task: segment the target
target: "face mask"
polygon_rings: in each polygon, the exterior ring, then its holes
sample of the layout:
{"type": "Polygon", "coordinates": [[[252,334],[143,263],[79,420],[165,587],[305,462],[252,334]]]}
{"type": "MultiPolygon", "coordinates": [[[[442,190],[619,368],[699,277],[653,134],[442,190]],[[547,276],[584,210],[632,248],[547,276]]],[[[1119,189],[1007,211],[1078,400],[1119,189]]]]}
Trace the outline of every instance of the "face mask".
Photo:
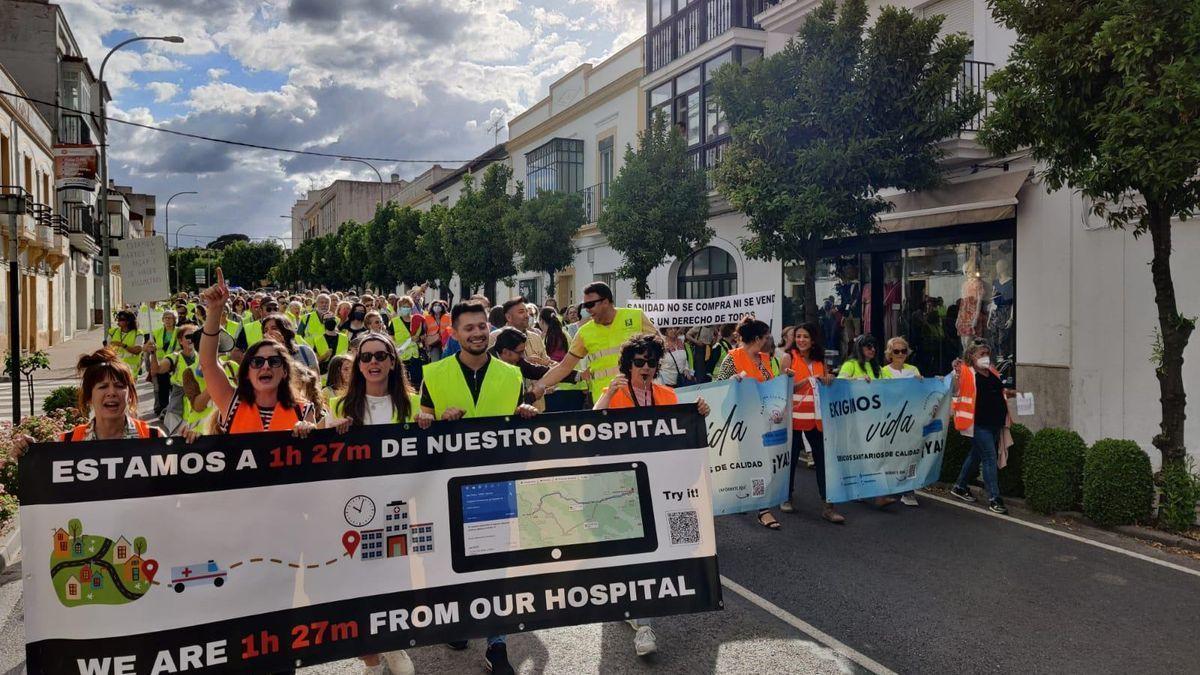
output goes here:
{"type": "Polygon", "coordinates": [[[585,307],[580,313],[581,320],[586,320],[591,317],[590,316],[590,312],[585,307]]]}
{"type": "Polygon", "coordinates": [[[358,321],[362,321],[365,317],[365,312],[358,311],[352,312],[350,316],[351,320],[358,321]]]}
{"type": "Polygon", "coordinates": [[[987,356],[983,356],[978,358],[976,362],[977,367],[981,369],[987,369],[991,367],[991,358],[987,356]]]}
{"type": "Polygon", "coordinates": [[[399,311],[399,315],[406,318],[410,316],[412,312],[411,308],[407,307],[402,307],[399,311]]]}

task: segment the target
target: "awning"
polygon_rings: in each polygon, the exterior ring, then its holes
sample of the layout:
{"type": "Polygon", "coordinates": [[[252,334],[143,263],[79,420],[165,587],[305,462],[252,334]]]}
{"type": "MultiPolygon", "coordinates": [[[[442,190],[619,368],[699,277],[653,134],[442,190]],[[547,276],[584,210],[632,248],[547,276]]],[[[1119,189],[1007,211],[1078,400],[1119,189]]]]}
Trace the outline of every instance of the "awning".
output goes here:
{"type": "Polygon", "coordinates": [[[1030,168],[1012,170],[998,175],[944,185],[934,189],[904,193],[889,197],[893,210],[879,217],[881,227],[886,232],[892,232],[943,227],[954,225],[1004,220],[1015,216],[1017,201],[1016,196],[1028,177],[1030,168]]]}

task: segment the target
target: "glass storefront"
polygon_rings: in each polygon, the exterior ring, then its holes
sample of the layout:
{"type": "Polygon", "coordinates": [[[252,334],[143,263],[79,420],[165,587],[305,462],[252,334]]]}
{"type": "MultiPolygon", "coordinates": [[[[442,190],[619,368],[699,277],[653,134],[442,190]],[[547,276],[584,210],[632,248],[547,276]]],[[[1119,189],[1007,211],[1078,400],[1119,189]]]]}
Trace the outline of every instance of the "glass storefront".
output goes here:
{"type": "MultiPolygon", "coordinates": [[[[828,361],[836,367],[849,354],[854,338],[865,332],[874,335],[880,342],[897,335],[905,337],[913,351],[909,360],[927,375],[944,375],[973,339],[985,338],[993,348],[993,362],[1009,386],[1015,385],[1015,277],[1013,227],[1009,221],[986,228],[973,226],[951,232],[929,231],[884,234],[852,241],[831,242],[817,267],[816,282],[818,320],[828,361]]],[[[784,322],[790,326],[803,319],[803,267],[788,267],[784,273],[784,322]]]]}

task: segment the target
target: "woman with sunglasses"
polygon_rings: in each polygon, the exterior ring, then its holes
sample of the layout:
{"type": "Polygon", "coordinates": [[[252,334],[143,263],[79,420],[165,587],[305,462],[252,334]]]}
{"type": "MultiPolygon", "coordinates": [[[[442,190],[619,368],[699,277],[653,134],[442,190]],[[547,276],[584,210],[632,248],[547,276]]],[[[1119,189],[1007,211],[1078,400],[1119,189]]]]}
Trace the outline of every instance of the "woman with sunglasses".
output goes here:
{"type": "MultiPolygon", "coordinates": [[[[770,340],[770,328],[765,322],[747,317],[737,325],[736,331],[741,345],[729,351],[717,368],[714,376],[715,380],[734,379],[748,377],[760,382],[769,380],[779,375],[772,363],[771,354],[765,351],[770,340]]],[[[759,524],[771,530],[779,530],[781,525],[769,509],[761,509],[757,516],[759,524]]],[[[774,424],[783,421],[783,410],[772,410],[771,420],[774,424]]]]}
{"type": "MultiPolygon", "coordinates": [[[[881,368],[881,378],[886,379],[923,378],[918,368],[907,361],[911,352],[911,348],[905,338],[897,336],[889,339],[885,344],[885,356],[887,363],[881,368]]],[[[905,506],[915,507],[919,505],[915,492],[910,490],[901,495],[900,500],[905,506]]]]}
{"type": "MultiPolygon", "coordinates": [[[[331,397],[328,403],[330,414],[321,423],[321,428],[333,428],[343,434],[352,427],[415,421],[421,413],[419,397],[412,391],[392,340],[383,332],[373,331],[362,334],[352,345],[354,355],[349,383],[344,395],[331,397]]],[[[392,675],[410,675],[415,672],[412,661],[403,649],[379,654],[361,655],[364,675],[382,675],[384,661],[392,675]]]]}
{"type": "Polygon", "coordinates": [[[199,355],[201,370],[207,383],[207,390],[217,411],[217,433],[251,433],[267,431],[291,430],[299,436],[305,436],[314,427],[314,406],[298,395],[291,380],[292,360],[285,346],[274,340],[265,338],[249,346],[240,364],[236,386],[231,385],[225,377],[217,358],[218,340],[221,333],[221,313],[230,293],[221,270],[217,267],[217,284],[201,292],[201,300],[208,309],[206,321],[203,326],[199,355]]]}
{"type": "MultiPolygon", "coordinates": [[[[673,405],[679,403],[674,388],[655,382],[665,350],[664,342],[655,334],[639,334],[630,338],[621,346],[618,364],[619,374],[615,376],[594,405],[594,410],[673,405]]],[[[645,619],[629,619],[628,623],[636,631],[634,641],[635,653],[641,657],[657,652],[656,638],[649,621],[645,619]]],[[[698,397],[697,406],[701,415],[707,416],[710,411],[708,404],[698,397]]]]}

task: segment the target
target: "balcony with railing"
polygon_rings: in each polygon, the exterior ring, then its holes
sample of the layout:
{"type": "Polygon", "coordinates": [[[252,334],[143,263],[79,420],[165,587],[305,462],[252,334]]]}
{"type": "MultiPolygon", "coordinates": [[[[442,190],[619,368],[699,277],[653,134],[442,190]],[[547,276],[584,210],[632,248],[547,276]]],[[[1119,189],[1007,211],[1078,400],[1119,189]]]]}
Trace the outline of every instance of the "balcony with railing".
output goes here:
{"type": "Polygon", "coordinates": [[[765,0],[693,0],[686,4],[681,0],[677,3],[682,5],[672,16],[665,18],[656,26],[649,28],[647,35],[647,72],[653,72],[696,49],[702,44],[718,37],[733,28],[758,28],[753,16],[762,11],[765,0]]]}
{"type": "Polygon", "coordinates": [[[609,187],[609,183],[601,183],[584,188],[578,192],[583,200],[583,205],[585,213],[585,224],[590,225],[597,222],[603,209],[603,200],[608,197],[609,187]]]}

